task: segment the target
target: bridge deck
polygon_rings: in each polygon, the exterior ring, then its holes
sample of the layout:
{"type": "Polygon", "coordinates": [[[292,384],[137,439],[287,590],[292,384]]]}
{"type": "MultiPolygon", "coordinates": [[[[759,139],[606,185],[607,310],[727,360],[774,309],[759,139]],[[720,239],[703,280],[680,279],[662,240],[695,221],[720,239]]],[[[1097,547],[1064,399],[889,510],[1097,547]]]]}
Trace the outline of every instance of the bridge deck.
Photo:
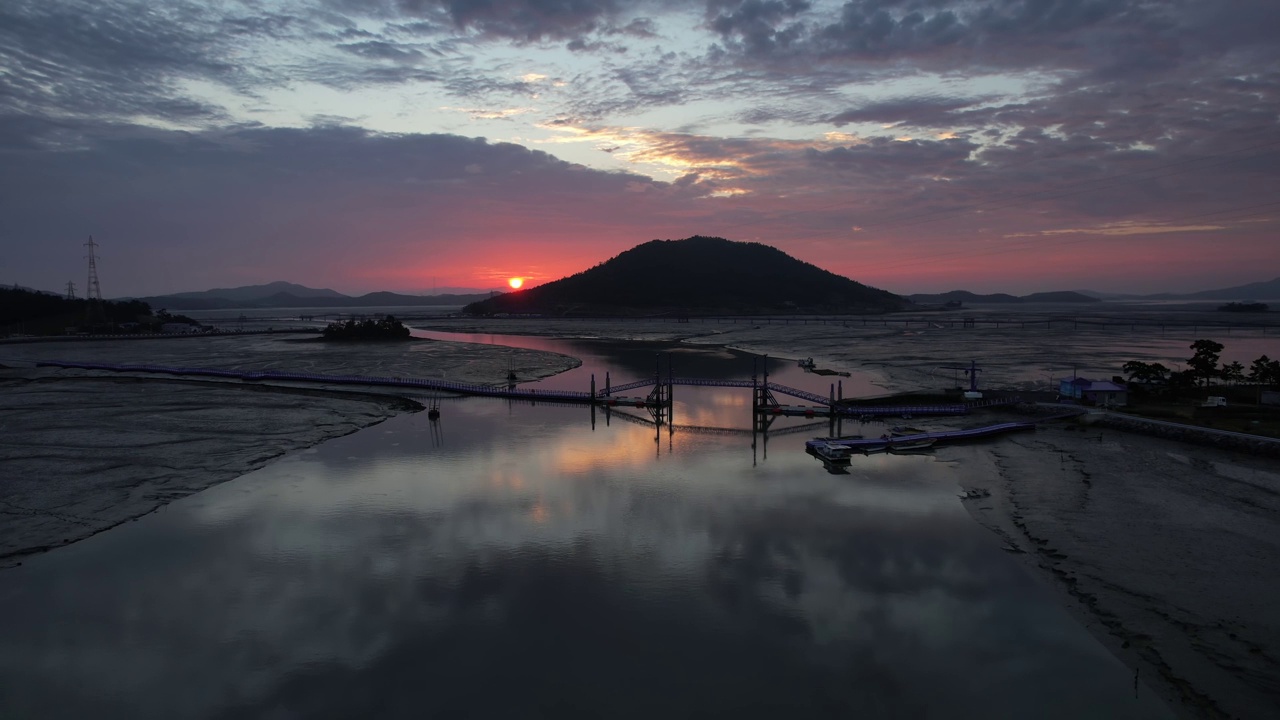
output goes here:
{"type": "MultiPolygon", "coordinates": [[[[611,387],[607,393],[600,391],[594,397],[590,392],[542,389],[457,382],[431,378],[417,378],[322,374],[273,371],[251,371],[142,364],[118,364],[63,361],[43,361],[36,366],[92,370],[212,377],[248,381],[281,381],[363,386],[376,386],[446,392],[478,396],[570,403],[590,403],[630,406],[645,406],[646,399],[618,397],[616,393],[657,384],[657,379],[649,378],[611,387]]],[[[967,405],[893,406],[868,407],[828,406],[831,398],[769,381],[766,386],[770,391],[818,403],[820,407],[777,406],[758,408],[760,412],[785,415],[828,416],[834,414],[846,416],[961,415],[970,412],[967,405]]],[[[747,380],[684,378],[672,378],[668,381],[675,385],[690,386],[744,388],[758,387],[757,383],[747,380]]]]}

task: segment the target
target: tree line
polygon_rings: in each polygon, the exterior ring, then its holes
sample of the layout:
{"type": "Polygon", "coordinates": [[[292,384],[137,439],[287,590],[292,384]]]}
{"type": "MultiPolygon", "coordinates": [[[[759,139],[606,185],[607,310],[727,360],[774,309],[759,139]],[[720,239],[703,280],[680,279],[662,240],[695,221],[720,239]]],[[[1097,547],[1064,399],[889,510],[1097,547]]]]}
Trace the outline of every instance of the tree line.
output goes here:
{"type": "Polygon", "coordinates": [[[151,307],[146,303],[138,300],[116,301],[92,301],[61,296],[19,288],[0,288],[0,334],[18,333],[36,335],[64,334],[68,328],[92,327],[155,321],[151,307]]]}
{"type": "Polygon", "coordinates": [[[1220,356],[1224,346],[1220,343],[1207,339],[1200,339],[1189,345],[1194,355],[1187,360],[1187,370],[1173,370],[1158,362],[1148,363],[1137,361],[1127,361],[1122,369],[1131,382],[1154,386],[1177,388],[1206,386],[1217,380],[1232,384],[1247,382],[1265,386],[1280,385],[1280,360],[1272,360],[1265,354],[1254,360],[1247,369],[1239,362],[1221,363],[1220,356]]]}

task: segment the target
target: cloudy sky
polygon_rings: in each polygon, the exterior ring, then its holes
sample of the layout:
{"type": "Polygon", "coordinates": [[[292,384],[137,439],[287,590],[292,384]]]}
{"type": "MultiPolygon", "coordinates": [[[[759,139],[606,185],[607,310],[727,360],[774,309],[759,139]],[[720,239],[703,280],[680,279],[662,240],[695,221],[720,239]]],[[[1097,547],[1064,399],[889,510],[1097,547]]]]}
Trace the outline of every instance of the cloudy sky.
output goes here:
{"type": "Polygon", "coordinates": [[[54,290],[85,282],[84,242],[91,233],[101,246],[99,267],[105,296],[142,295],[286,280],[348,292],[498,286],[514,275],[544,282],[581,270],[645,241],[703,234],[762,242],[857,280],[897,292],[1087,289],[1142,292],[1197,290],[1280,276],[1280,2],[1267,0],[480,0],[5,0],[0,3],[0,281],[54,290]]]}

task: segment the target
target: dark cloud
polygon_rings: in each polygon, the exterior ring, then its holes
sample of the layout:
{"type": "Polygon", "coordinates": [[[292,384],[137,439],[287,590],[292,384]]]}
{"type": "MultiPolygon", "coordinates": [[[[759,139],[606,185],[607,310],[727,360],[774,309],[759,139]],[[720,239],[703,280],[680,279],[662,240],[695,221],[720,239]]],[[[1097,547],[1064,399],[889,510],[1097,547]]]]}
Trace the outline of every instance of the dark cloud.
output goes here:
{"type": "Polygon", "coordinates": [[[801,24],[780,25],[810,8],[811,4],[803,0],[710,0],[707,5],[708,26],[722,36],[739,39],[747,53],[770,53],[778,46],[787,47],[804,32],[801,24]]]}
{"type": "Polygon", "coordinates": [[[574,39],[597,30],[618,14],[619,6],[615,0],[444,0],[430,4],[424,0],[410,0],[411,4],[422,5],[428,4],[442,6],[458,28],[473,29],[485,35],[529,41],[574,39]]]}
{"type": "Polygon", "coordinates": [[[335,272],[364,265],[392,268],[434,257],[467,256],[466,267],[474,266],[476,244],[511,235],[511,219],[523,218],[517,237],[529,242],[542,235],[568,245],[599,239],[599,229],[615,221],[641,228],[664,212],[661,203],[693,202],[698,192],[680,190],[640,175],[593,170],[517,145],[449,135],[380,135],[340,126],[299,129],[242,128],[216,132],[184,133],[73,122],[58,126],[0,118],[0,148],[7,169],[0,177],[0,237],[5,245],[6,263],[50,273],[79,264],[78,255],[67,255],[66,239],[93,233],[113,246],[109,254],[114,292],[139,294],[166,289],[164,263],[180,261],[185,284],[255,273],[321,276],[342,284],[335,272]],[[570,232],[589,224],[591,233],[570,232]]]}
{"type": "Polygon", "coordinates": [[[602,32],[642,32],[646,27],[642,20],[638,26],[632,21],[618,26],[628,5],[617,0],[331,0],[331,5],[343,12],[384,17],[412,16],[486,37],[528,42],[585,40],[587,36],[602,32]]]}
{"type": "MultiPolygon", "coordinates": [[[[156,115],[173,119],[193,119],[218,116],[217,109],[173,96],[175,82],[182,77],[211,78],[235,84],[241,71],[216,52],[218,19],[195,7],[182,5],[154,7],[149,4],[117,3],[50,3],[28,0],[0,3],[0,66],[6,77],[0,88],[0,108],[22,113],[124,116],[135,114],[156,115]]],[[[237,32],[249,32],[252,28],[242,25],[237,32]]]]}

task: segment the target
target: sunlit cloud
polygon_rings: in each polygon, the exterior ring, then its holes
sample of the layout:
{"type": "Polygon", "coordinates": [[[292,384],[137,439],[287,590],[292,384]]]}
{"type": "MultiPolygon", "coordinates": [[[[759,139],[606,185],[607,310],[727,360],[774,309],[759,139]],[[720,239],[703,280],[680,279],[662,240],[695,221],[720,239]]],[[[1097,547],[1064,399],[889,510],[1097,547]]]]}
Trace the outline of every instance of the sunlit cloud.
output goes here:
{"type": "Polygon", "coordinates": [[[1269,31],[1280,17],[1275,0],[1222,3],[1086,3],[980,2],[712,2],[441,2],[437,0],[335,0],[304,12],[297,3],[110,0],[79,2],[0,2],[0,150],[7,164],[0,185],[7,208],[0,246],[10,280],[49,289],[65,284],[69,259],[59,243],[86,228],[116,228],[117,286],[137,295],[169,282],[208,287],[282,278],[369,290],[421,287],[420,275],[449,275],[457,286],[485,283],[471,269],[502,253],[498,284],[538,261],[543,282],[646,239],[711,233],[766,242],[856,276],[877,256],[917,262],[896,279],[949,290],[969,281],[1082,286],[1100,275],[1080,263],[1103,262],[1096,251],[1062,264],[1048,247],[1102,248],[1109,237],[1186,247],[1163,266],[1144,264],[1145,275],[1115,281],[1161,289],[1162,277],[1190,278],[1209,266],[1238,284],[1276,263],[1272,203],[1280,172],[1275,144],[1280,102],[1280,46],[1269,31]],[[1028,238],[1025,249],[989,264],[981,256],[1001,237],[1028,238]],[[1212,234],[1230,231],[1233,253],[1208,250],[1212,234]],[[943,251],[966,260],[935,268],[919,261],[943,251]],[[159,257],[191,269],[181,278],[155,269],[159,257]]]}
{"type": "Polygon", "coordinates": [[[1083,228],[1069,228],[1046,230],[1028,233],[1010,233],[1002,236],[1008,238],[1043,237],[1069,235],[1123,236],[1218,231],[1226,229],[1225,225],[1177,225],[1169,223],[1157,223],[1133,221],[1120,221],[1083,228]]]}

